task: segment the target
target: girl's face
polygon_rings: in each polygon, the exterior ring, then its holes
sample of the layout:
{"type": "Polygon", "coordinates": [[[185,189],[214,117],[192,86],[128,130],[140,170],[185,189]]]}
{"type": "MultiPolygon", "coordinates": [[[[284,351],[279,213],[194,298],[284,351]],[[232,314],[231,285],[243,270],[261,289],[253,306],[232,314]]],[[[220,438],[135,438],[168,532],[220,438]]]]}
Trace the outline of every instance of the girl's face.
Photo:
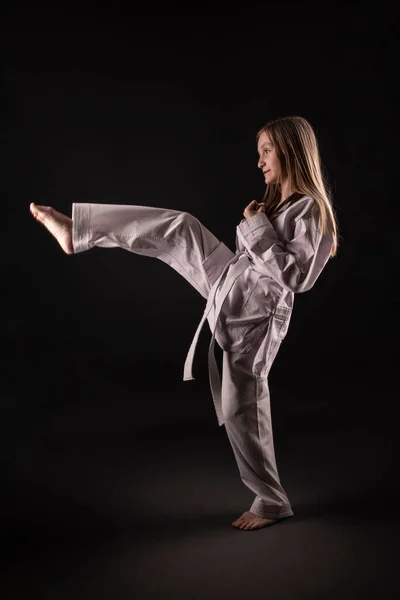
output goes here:
{"type": "Polygon", "coordinates": [[[277,157],[275,148],[272,143],[267,133],[263,132],[260,136],[258,142],[258,150],[259,158],[257,166],[262,170],[266,184],[275,184],[279,182],[279,178],[281,174],[281,167],[277,157]]]}

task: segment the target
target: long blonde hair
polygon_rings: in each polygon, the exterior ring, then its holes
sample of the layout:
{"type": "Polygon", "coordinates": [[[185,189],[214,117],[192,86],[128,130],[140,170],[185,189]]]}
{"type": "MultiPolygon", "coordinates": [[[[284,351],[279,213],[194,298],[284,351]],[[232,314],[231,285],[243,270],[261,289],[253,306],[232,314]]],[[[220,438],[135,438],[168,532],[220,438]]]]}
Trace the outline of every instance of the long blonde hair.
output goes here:
{"type": "Polygon", "coordinates": [[[332,202],[332,192],[322,166],[318,144],[313,128],[307,120],[298,116],[289,116],[275,119],[268,122],[257,133],[257,143],[262,132],[268,134],[275,148],[282,172],[288,179],[288,190],[292,194],[281,203],[281,182],[274,184],[267,185],[263,200],[266,214],[270,220],[276,217],[283,207],[292,204],[305,195],[312,197],[318,205],[319,211],[319,228],[324,233],[329,232],[333,234],[334,242],[331,253],[331,257],[336,256],[338,245],[338,224],[332,202]]]}

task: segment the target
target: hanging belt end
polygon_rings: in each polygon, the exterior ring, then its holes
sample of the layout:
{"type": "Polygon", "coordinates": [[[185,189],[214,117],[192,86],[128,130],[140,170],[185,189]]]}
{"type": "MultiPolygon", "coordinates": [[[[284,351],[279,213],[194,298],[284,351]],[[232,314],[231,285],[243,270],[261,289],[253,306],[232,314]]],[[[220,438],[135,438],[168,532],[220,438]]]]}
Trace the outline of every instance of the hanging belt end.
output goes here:
{"type": "Polygon", "coordinates": [[[193,379],[195,379],[192,373],[192,365],[188,363],[185,363],[183,375],[183,381],[195,380],[193,379]]]}
{"type": "Polygon", "coordinates": [[[187,355],[184,365],[183,374],[183,381],[193,380],[194,378],[192,373],[193,367],[193,361],[194,355],[195,345],[192,341],[192,344],[187,355]]]}

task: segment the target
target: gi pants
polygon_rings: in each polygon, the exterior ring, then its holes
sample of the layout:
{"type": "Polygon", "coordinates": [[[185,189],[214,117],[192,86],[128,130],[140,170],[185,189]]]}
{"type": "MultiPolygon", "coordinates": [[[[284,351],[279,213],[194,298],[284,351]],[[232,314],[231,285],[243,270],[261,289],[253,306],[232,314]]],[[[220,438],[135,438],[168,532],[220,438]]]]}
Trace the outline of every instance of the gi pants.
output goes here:
{"type": "MultiPolygon", "coordinates": [[[[186,212],[154,207],[82,203],[74,203],[72,212],[74,253],[82,252],[96,246],[106,248],[119,247],[144,256],[155,257],[168,264],[184,277],[204,298],[208,298],[210,290],[221,274],[229,261],[234,257],[234,253],[219,240],[193,216],[186,212]]],[[[279,479],[274,450],[269,391],[267,375],[257,378],[253,372],[253,361],[258,349],[257,345],[247,353],[223,351],[221,402],[225,428],[235,456],[242,481],[256,496],[249,510],[262,517],[273,519],[288,517],[294,514],[279,479]]],[[[277,351],[268,352],[270,365],[263,373],[268,372],[277,351]]]]}

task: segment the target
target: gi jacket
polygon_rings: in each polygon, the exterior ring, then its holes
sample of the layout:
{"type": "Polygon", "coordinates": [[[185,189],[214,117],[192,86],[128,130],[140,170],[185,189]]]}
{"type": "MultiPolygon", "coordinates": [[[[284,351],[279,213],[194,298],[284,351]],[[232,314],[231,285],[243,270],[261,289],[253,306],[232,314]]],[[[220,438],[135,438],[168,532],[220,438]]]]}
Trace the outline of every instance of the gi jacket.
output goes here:
{"type": "MultiPolygon", "coordinates": [[[[330,256],[334,241],[332,233],[322,234],[318,228],[318,206],[310,196],[304,196],[283,210],[271,222],[263,212],[241,221],[236,230],[236,254],[226,265],[211,289],[203,316],[193,340],[185,363],[184,380],[193,379],[192,366],[195,349],[201,329],[206,319],[208,319],[212,334],[209,352],[209,371],[211,388],[220,424],[223,420],[220,411],[220,397],[221,385],[213,351],[215,338],[225,352],[247,353],[257,345],[258,349],[253,366],[254,377],[266,376],[279,347],[287,332],[294,302],[294,294],[310,290],[322,271],[330,256]]],[[[217,258],[218,247],[215,252],[217,258]]]]}

